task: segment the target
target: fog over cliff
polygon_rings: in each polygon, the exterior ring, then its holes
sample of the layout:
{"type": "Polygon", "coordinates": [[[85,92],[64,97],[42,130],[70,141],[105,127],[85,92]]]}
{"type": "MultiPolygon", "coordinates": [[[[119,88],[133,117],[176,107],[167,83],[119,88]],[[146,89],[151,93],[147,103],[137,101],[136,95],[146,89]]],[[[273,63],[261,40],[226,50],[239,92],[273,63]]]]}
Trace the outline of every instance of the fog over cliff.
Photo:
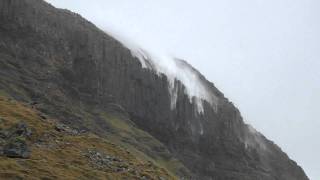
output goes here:
{"type": "Polygon", "coordinates": [[[59,0],[46,0],[59,8],[67,8],[80,14],[94,23],[102,29],[112,34],[132,50],[132,53],[140,59],[145,68],[153,68],[160,73],[165,73],[169,77],[172,100],[172,108],[174,108],[174,78],[178,79],[185,84],[187,93],[191,100],[198,104],[198,113],[202,111],[201,100],[207,100],[214,108],[216,104],[215,97],[208,94],[197,77],[193,75],[192,70],[182,68],[176,63],[175,58],[184,59],[198,69],[233,101],[240,108],[245,120],[278,144],[294,159],[301,165],[312,180],[320,176],[319,161],[320,141],[318,141],[320,124],[318,116],[320,97],[320,76],[319,72],[320,64],[320,44],[319,1],[313,0],[300,1],[296,0],[292,1],[287,0],[275,1],[252,0],[240,1],[232,0],[223,2],[206,0],[196,1],[147,1],[143,0],[133,1],[124,0],[112,1],[92,0],[94,1],[76,0],[63,1],[59,0]]]}

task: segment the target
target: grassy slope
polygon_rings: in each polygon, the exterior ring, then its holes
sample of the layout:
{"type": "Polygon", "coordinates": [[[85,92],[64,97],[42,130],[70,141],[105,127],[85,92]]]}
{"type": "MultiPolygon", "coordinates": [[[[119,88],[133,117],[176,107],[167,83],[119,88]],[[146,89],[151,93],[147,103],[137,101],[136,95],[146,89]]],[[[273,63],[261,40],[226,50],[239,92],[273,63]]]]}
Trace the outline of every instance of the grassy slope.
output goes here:
{"type": "MultiPolygon", "coordinates": [[[[158,179],[162,177],[165,179],[177,179],[173,174],[181,165],[173,159],[165,159],[161,157],[151,157],[134,148],[134,143],[129,143],[123,142],[123,139],[132,139],[131,136],[138,136],[145,139],[149,143],[160,143],[146,133],[121,120],[114,117],[107,117],[111,124],[119,132],[107,138],[102,138],[90,133],[86,133],[78,135],[69,135],[65,133],[54,130],[56,120],[50,118],[46,119],[41,118],[41,113],[29,105],[18,102],[0,95],[0,128],[4,129],[22,121],[28,124],[29,128],[31,128],[33,133],[31,138],[28,141],[32,149],[31,158],[25,159],[0,157],[0,178],[16,178],[14,177],[30,178],[73,179],[140,179],[144,176],[149,179],[158,179]],[[100,152],[123,160],[122,164],[128,167],[131,171],[116,172],[111,168],[99,169],[92,165],[84,154],[89,150],[95,150],[100,152]],[[169,171],[164,168],[164,166],[171,167],[169,171]],[[42,143],[38,143],[40,139],[42,143]]],[[[147,148],[153,146],[145,146],[147,148]]],[[[103,115],[108,116],[108,114],[103,115]]]]}

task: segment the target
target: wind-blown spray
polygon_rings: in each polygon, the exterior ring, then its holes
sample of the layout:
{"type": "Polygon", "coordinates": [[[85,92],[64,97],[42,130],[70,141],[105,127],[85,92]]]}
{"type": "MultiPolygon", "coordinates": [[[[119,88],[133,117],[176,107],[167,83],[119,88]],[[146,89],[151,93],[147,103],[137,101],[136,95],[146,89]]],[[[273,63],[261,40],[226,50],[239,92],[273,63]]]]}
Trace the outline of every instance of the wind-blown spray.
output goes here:
{"type": "Polygon", "coordinates": [[[168,81],[168,90],[171,96],[171,109],[175,109],[178,96],[178,89],[176,81],[180,81],[183,85],[185,90],[184,94],[188,95],[190,102],[195,105],[198,114],[204,114],[204,102],[208,102],[216,113],[218,109],[219,99],[207,86],[205,81],[200,78],[200,74],[194,69],[186,62],[182,60],[164,54],[149,48],[148,51],[145,50],[135,43],[121,35],[115,32],[106,32],[113,37],[117,39],[120,43],[131,51],[132,56],[138,58],[143,68],[151,69],[152,70],[159,75],[163,74],[167,77],[168,81]]]}
{"type": "Polygon", "coordinates": [[[123,45],[130,49],[132,55],[136,57],[141,61],[142,67],[154,70],[158,75],[163,74],[167,76],[169,87],[168,87],[171,97],[171,109],[175,109],[178,96],[178,90],[176,86],[176,80],[180,81],[185,87],[185,94],[187,94],[191,103],[195,104],[196,109],[199,114],[204,113],[204,109],[203,105],[204,101],[208,102],[216,112],[217,111],[218,99],[213,93],[209,91],[207,87],[204,83],[200,78],[198,73],[192,67],[182,60],[165,55],[154,52],[148,51],[148,52],[136,45],[120,38],[119,41],[123,43],[123,45]]]}

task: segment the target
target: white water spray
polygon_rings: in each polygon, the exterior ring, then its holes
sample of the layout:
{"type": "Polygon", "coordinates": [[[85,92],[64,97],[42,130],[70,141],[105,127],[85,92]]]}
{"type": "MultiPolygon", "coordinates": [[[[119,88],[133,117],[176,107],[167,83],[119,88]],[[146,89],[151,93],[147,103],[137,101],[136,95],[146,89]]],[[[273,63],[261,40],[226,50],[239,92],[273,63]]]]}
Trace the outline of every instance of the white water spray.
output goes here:
{"type": "Polygon", "coordinates": [[[154,51],[146,51],[141,48],[137,45],[127,40],[122,37],[116,36],[112,36],[117,39],[126,47],[130,50],[133,56],[138,58],[141,63],[143,68],[147,68],[155,71],[158,75],[163,74],[167,76],[169,86],[168,89],[170,93],[171,97],[171,107],[172,109],[176,108],[176,104],[178,96],[178,88],[176,85],[176,80],[179,80],[185,87],[185,94],[187,94],[191,103],[193,103],[196,107],[198,114],[204,114],[204,108],[203,104],[205,101],[209,103],[213,109],[217,112],[218,106],[218,97],[213,94],[204,83],[200,78],[198,73],[191,67],[181,60],[165,55],[158,53],[154,51]]]}

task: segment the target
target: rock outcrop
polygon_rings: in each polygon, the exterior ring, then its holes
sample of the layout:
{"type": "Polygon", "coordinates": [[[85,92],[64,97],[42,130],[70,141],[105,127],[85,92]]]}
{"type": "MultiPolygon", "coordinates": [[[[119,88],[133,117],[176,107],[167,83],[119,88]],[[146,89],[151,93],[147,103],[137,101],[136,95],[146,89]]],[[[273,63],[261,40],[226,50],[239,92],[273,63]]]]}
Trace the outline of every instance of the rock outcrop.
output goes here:
{"type": "Polygon", "coordinates": [[[26,139],[31,137],[32,132],[27,126],[25,123],[19,123],[14,126],[8,129],[6,129],[0,130],[0,155],[1,155],[12,158],[26,158],[30,157],[30,149],[27,143],[26,139]]]}
{"type": "Polygon", "coordinates": [[[301,168],[284,153],[280,148],[244,122],[238,109],[218,90],[198,72],[184,61],[178,60],[180,65],[193,71],[218,102],[214,108],[208,101],[202,100],[203,110],[200,114],[197,110],[196,103],[185,92],[185,85],[179,80],[174,80],[174,88],[176,92],[175,108],[172,108],[172,99],[168,77],[164,74],[160,74],[149,68],[143,68],[140,60],[132,55],[131,51],[114,38],[108,35],[80,16],[67,10],[57,9],[41,0],[1,0],[0,5],[0,92],[11,96],[18,100],[29,102],[37,102],[36,108],[49,115],[57,118],[69,126],[80,129],[86,129],[99,135],[103,135],[110,130],[108,123],[95,116],[97,110],[114,112],[133,121],[137,127],[151,134],[166,146],[172,155],[181,161],[192,173],[185,172],[180,174],[188,179],[255,180],[304,180],[308,179],[301,168]],[[88,122],[88,117],[92,117],[88,122]]]}

